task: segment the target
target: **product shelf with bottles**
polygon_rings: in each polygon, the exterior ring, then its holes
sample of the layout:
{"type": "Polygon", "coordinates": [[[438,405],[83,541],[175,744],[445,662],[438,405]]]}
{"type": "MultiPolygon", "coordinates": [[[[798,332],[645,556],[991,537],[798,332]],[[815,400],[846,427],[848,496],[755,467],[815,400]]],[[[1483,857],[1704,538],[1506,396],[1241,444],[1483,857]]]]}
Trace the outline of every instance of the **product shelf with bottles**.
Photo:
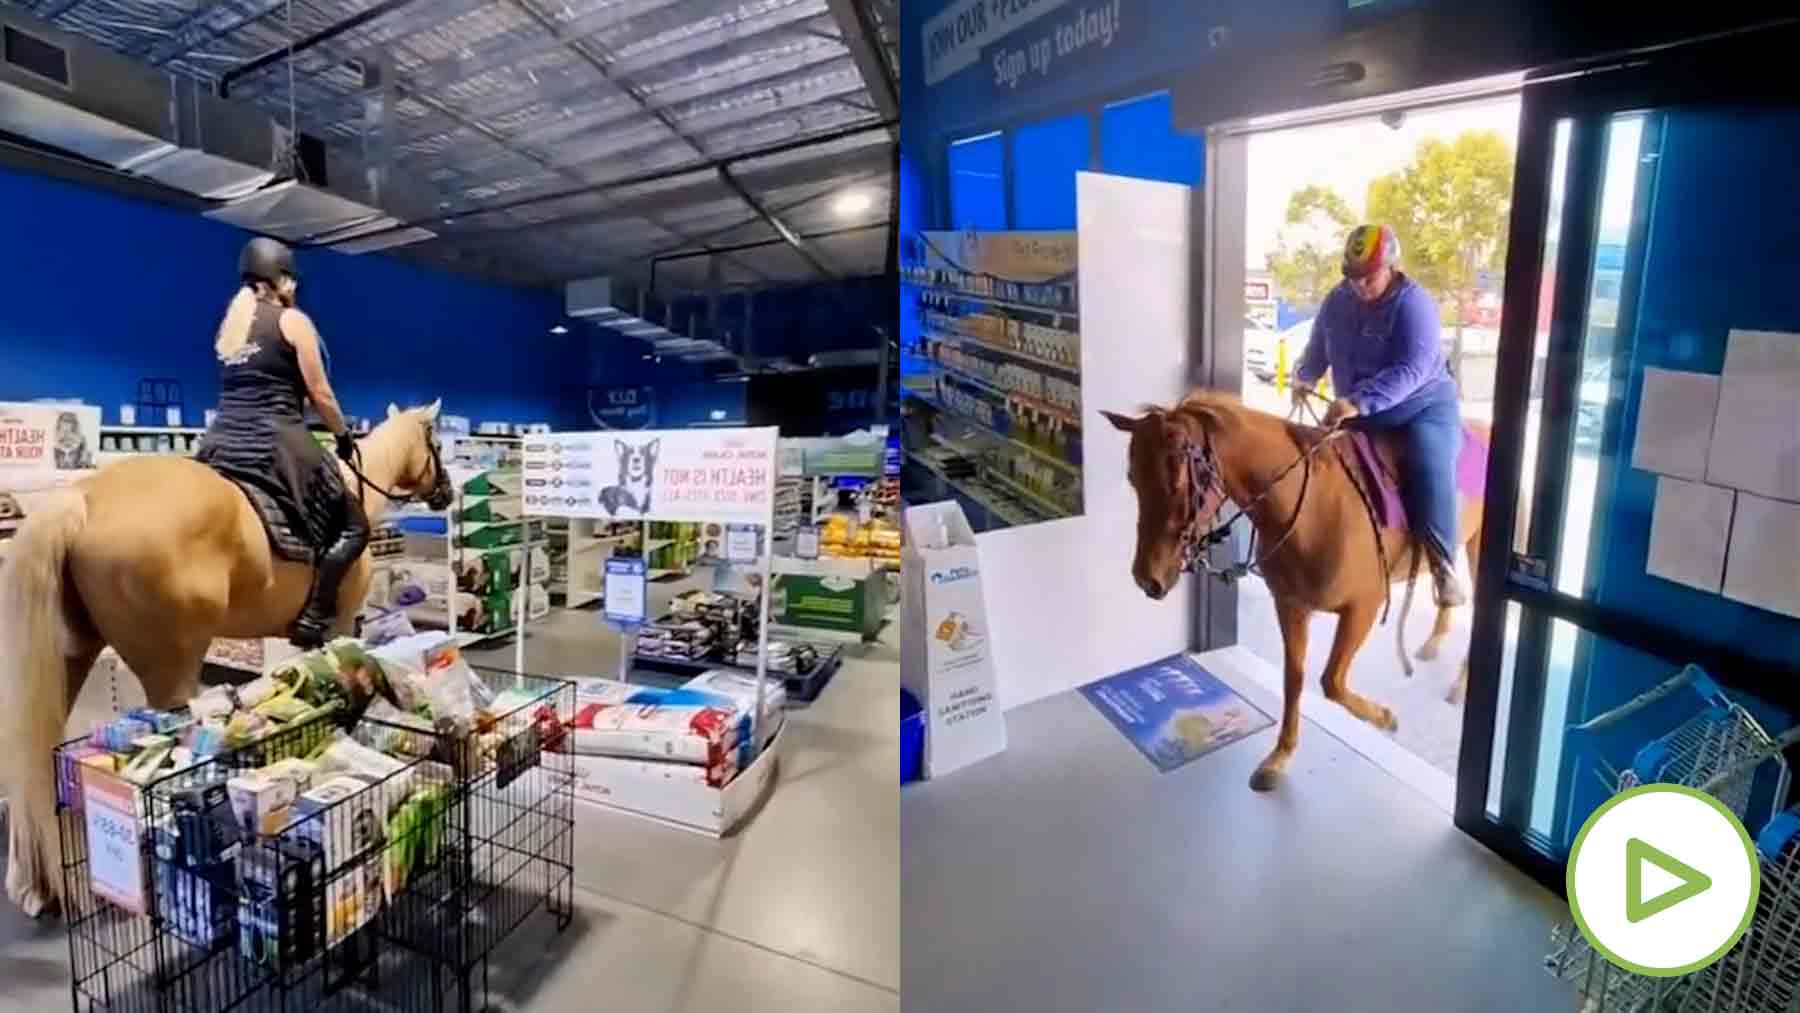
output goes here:
{"type": "Polygon", "coordinates": [[[912,241],[903,275],[917,302],[921,327],[909,359],[925,366],[902,379],[903,411],[907,425],[905,478],[913,500],[957,498],[980,531],[1075,516],[1083,513],[1081,358],[1075,232],[925,232],[912,241]]]}

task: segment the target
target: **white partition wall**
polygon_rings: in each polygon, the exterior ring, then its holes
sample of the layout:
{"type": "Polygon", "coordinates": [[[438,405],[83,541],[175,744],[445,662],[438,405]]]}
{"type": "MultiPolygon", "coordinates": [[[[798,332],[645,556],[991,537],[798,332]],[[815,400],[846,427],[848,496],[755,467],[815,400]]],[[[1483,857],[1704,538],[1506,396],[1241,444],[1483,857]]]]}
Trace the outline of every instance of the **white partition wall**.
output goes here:
{"type": "Polygon", "coordinates": [[[1190,217],[1198,192],[1185,186],[1091,173],[1078,173],[1079,287],[1085,514],[1077,518],[991,532],[979,537],[1001,704],[1008,709],[1189,648],[1194,596],[1191,578],[1161,603],[1148,600],[1131,580],[1130,565],[1135,543],[1136,499],[1126,479],[1126,438],[1100,416],[1101,409],[1131,412],[1144,402],[1171,404],[1185,394],[1194,283],[1190,276],[1190,217]]]}

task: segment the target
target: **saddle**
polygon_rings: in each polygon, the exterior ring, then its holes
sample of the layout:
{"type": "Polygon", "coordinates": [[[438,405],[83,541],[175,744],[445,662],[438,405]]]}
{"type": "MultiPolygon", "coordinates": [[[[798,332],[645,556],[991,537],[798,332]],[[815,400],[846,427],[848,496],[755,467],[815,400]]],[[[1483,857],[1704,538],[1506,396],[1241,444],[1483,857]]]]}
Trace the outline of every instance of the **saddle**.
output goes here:
{"type": "Polygon", "coordinates": [[[331,544],[342,531],[344,525],[341,516],[333,523],[311,525],[318,529],[315,535],[297,525],[293,512],[264,489],[220,473],[244,493],[261,522],[276,558],[313,566],[323,546],[331,544]]]}
{"type": "MultiPolygon", "coordinates": [[[[1365,490],[1376,514],[1376,521],[1383,529],[1410,530],[1399,479],[1394,470],[1393,462],[1397,456],[1397,450],[1383,433],[1350,428],[1343,436],[1352,449],[1353,477],[1365,490]]],[[[1457,489],[1463,496],[1478,497],[1482,494],[1486,476],[1488,445],[1478,432],[1465,423],[1463,427],[1463,442],[1457,465],[1457,489]]]]}

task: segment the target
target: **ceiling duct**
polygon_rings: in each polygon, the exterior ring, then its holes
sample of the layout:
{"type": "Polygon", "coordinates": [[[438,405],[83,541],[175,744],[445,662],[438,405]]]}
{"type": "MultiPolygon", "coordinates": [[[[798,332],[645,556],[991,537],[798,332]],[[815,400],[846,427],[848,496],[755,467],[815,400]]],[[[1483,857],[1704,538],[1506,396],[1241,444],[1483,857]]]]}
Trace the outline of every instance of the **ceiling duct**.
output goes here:
{"type": "Polygon", "coordinates": [[[364,253],[406,245],[435,237],[435,233],[418,227],[394,231],[406,218],[423,217],[430,205],[419,184],[392,172],[378,176],[369,166],[337,147],[326,146],[316,168],[318,178],[283,180],[206,213],[207,217],[292,242],[324,246],[344,253],[364,253]]]}
{"type": "Polygon", "coordinates": [[[141,64],[9,8],[0,12],[0,128],[51,148],[71,152],[114,169],[149,178],[187,193],[210,199],[229,199],[254,190],[272,180],[278,133],[268,116],[207,96],[196,83],[141,64]]]}
{"type": "Polygon", "coordinates": [[[339,148],[290,134],[268,114],[252,106],[211,95],[199,82],[144,65],[11,8],[0,11],[0,129],[223,205],[206,213],[210,218],[289,241],[313,243],[347,253],[365,253],[426,240],[435,234],[422,228],[397,229],[404,221],[427,217],[436,206],[421,183],[389,173],[379,174],[339,148]],[[278,179],[296,171],[303,179],[278,179]]]}
{"type": "Polygon", "coordinates": [[[627,312],[612,304],[614,291],[611,277],[599,277],[568,282],[565,288],[565,312],[572,318],[584,319],[615,333],[651,344],[656,355],[675,358],[692,363],[737,360],[737,356],[716,341],[687,337],[627,312]]]}

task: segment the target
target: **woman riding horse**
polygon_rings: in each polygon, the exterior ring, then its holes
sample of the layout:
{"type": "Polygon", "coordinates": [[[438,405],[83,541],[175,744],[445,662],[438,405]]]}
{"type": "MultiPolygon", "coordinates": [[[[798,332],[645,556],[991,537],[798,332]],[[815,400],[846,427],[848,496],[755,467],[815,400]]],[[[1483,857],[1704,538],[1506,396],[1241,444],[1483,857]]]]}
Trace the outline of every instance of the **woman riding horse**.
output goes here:
{"type": "Polygon", "coordinates": [[[351,492],[337,463],[311,438],[302,413],[308,400],[336,438],[338,457],[350,462],[355,445],[327,377],[320,337],[309,317],[294,306],[299,278],[291,249],[278,241],[259,237],[248,242],[239,259],[240,287],[216,332],[215,350],[222,367],[219,409],[195,457],[247,489],[268,496],[296,537],[316,550],[316,571],[306,608],[291,625],[288,638],[297,646],[310,649],[323,643],[337,619],[339,588],[348,569],[360,557],[369,540],[370,526],[362,504],[351,492]]]}
{"type": "Polygon", "coordinates": [[[1421,286],[1398,269],[1400,247],[1394,231],[1386,225],[1362,225],[1348,235],[1343,260],[1344,281],[1329,293],[1321,306],[1305,350],[1293,369],[1293,399],[1301,405],[1329,366],[1340,393],[1324,416],[1327,427],[1352,420],[1353,427],[1395,430],[1400,440],[1401,494],[1414,535],[1425,545],[1440,609],[1465,605],[1469,593],[1458,578],[1455,566],[1459,504],[1456,467],[1464,436],[1457,387],[1448,369],[1441,345],[1438,306],[1421,286]]]}

